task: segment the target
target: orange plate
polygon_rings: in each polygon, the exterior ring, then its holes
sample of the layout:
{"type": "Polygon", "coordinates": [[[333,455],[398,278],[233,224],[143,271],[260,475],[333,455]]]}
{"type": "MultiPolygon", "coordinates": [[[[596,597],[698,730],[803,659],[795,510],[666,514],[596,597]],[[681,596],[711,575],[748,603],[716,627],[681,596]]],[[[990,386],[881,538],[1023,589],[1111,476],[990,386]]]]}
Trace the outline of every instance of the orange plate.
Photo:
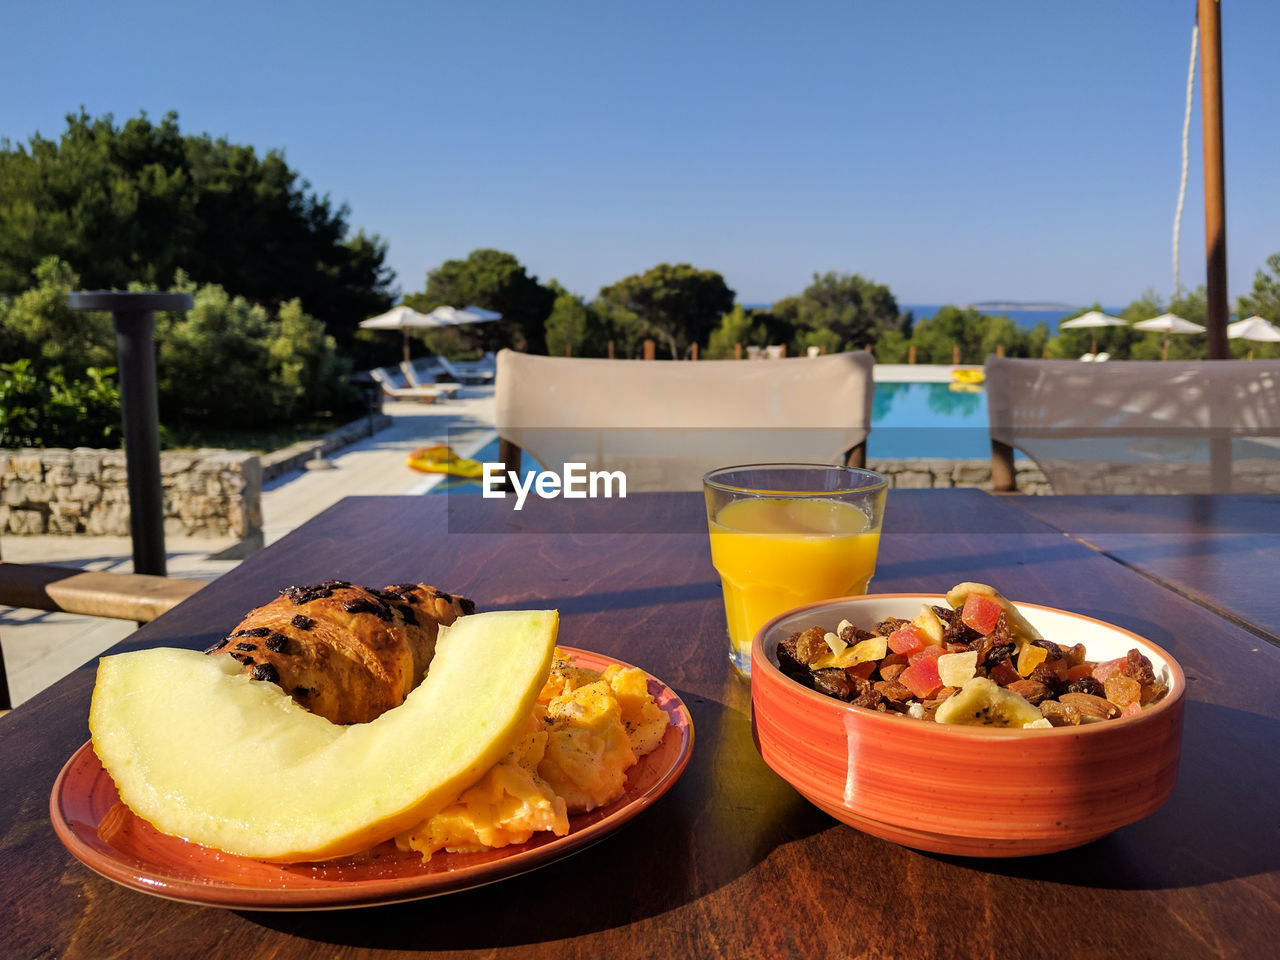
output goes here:
{"type": "MultiPolygon", "coordinates": [[[[173,900],[236,909],[267,910],[308,910],[360,907],[420,899],[472,888],[514,876],[562,858],[600,840],[631,820],[671,788],[686,768],[694,741],[691,717],[676,692],[649,675],[649,689],[671,720],[661,745],[630,770],[624,794],[611,805],[570,818],[570,832],[560,839],[549,833],[537,834],[529,842],[474,854],[437,853],[425,864],[417,853],[401,853],[391,840],[361,855],[316,863],[281,864],[244,858],[163,834],[120,804],[116,787],[87,742],[71,757],[55,781],[49,808],[55,832],[71,853],[94,871],[129,888],[173,900]],[[111,843],[103,839],[98,829],[109,816],[111,843]]],[[[579,665],[599,670],[619,660],[563,646],[579,665]]]]}

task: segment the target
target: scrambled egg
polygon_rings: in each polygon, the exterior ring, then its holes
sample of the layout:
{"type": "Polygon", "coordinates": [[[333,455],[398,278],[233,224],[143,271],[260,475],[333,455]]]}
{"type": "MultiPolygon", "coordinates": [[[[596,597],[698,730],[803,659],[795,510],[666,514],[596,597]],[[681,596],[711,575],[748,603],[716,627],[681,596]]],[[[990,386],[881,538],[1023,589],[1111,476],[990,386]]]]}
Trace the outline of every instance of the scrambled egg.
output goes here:
{"type": "Polygon", "coordinates": [[[527,730],[506,756],[454,802],[395,840],[402,850],[417,850],[427,861],[435,851],[468,852],[526,842],[535,832],[549,830],[559,837],[569,832],[567,813],[588,811],[615,801],[624,792],[627,771],[660,744],[669,721],[667,715],[649,694],[644,672],[612,663],[603,673],[576,666],[558,649],[547,681],[538,698],[527,730]]]}

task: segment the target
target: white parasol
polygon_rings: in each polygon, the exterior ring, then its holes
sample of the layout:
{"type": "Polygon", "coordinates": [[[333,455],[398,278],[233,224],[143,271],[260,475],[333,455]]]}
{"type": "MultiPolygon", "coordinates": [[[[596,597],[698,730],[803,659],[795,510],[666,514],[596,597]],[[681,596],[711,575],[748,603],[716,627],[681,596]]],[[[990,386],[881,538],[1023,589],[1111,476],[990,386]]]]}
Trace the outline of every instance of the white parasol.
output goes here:
{"type": "Polygon", "coordinates": [[[437,326],[453,326],[494,321],[502,318],[502,314],[475,306],[470,306],[463,308],[457,308],[449,306],[439,306],[426,315],[436,321],[437,326]]]}
{"type": "Polygon", "coordinates": [[[1171,334],[1186,334],[1201,333],[1205,331],[1205,327],[1170,313],[1166,313],[1153,318],[1135,323],[1133,328],[1149,332],[1156,332],[1165,334],[1162,349],[1162,360],[1167,360],[1169,343],[1171,334]]]}
{"type": "Polygon", "coordinates": [[[437,307],[427,315],[402,304],[385,313],[363,321],[358,325],[364,329],[398,329],[402,331],[405,363],[409,362],[409,329],[436,328],[492,321],[500,318],[502,314],[476,307],[456,308],[449,306],[437,307]]]}
{"type": "MultiPolygon", "coordinates": [[[[1074,329],[1085,328],[1097,328],[1115,326],[1126,326],[1128,321],[1097,311],[1090,311],[1080,316],[1061,323],[1060,328],[1074,329]]],[[[1091,354],[1097,354],[1097,341],[1096,332],[1092,335],[1091,354]]]]}
{"type": "MultiPolygon", "coordinates": [[[[1261,342],[1280,342],[1280,329],[1259,315],[1255,315],[1248,318],[1229,324],[1227,329],[1229,339],[1244,339],[1261,342]]],[[[1253,359],[1253,350],[1249,349],[1248,359],[1253,359]]]]}
{"type": "Polygon", "coordinates": [[[1232,339],[1244,339],[1263,342],[1280,342],[1280,329],[1262,317],[1257,315],[1229,324],[1227,328],[1228,337],[1232,339]]]}

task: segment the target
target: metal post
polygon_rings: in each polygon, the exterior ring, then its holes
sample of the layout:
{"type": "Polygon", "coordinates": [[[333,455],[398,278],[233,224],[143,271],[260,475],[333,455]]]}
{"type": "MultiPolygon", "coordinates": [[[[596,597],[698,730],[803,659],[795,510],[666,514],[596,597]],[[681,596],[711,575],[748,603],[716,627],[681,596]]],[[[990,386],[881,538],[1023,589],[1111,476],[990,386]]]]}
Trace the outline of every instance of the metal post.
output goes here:
{"type": "Polygon", "coordinates": [[[1229,355],[1226,327],[1229,317],[1227,281],[1223,120],[1220,0],[1198,0],[1198,21],[1201,43],[1202,114],[1207,271],[1207,358],[1225,360],[1229,355]]]}
{"type": "Polygon", "coordinates": [[[69,293],[68,304],[74,310],[108,311],[112,313],[116,337],[129,500],[134,573],[166,576],[163,516],[163,491],[160,471],[158,410],[154,348],[154,311],[187,311],[193,307],[193,298],[189,294],[80,291],[69,293]]]}

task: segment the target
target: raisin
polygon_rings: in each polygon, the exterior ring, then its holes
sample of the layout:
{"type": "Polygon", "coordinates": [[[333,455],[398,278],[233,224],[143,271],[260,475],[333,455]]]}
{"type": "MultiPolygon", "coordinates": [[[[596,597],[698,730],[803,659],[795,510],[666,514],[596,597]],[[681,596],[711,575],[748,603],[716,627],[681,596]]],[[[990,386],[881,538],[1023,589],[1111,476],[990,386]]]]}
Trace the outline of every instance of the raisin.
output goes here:
{"type": "Polygon", "coordinates": [[[881,693],[871,687],[864,692],[861,692],[851,701],[852,705],[872,709],[884,710],[883,697],[881,693]]]}
{"type": "Polygon", "coordinates": [[[396,608],[399,612],[407,625],[414,626],[418,626],[418,621],[413,607],[406,603],[400,603],[396,608]]]}
{"type": "Polygon", "coordinates": [[[459,597],[459,604],[462,615],[471,615],[475,613],[477,608],[475,604],[471,599],[463,597],[459,597]]]}
{"type": "Polygon", "coordinates": [[[1105,698],[1105,686],[1093,676],[1083,676],[1069,682],[1066,688],[1066,692],[1073,693],[1082,693],[1105,698]]]}
{"type": "Polygon", "coordinates": [[[215,653],[222,649],[229,642],[228,639],[221,639],[204,650],[204,653],[209,654],[215,653]]]}
{"type": "Polygon", "coordinates": [[[1135,648],[1131,648],[1126,655],[1125,662],[1120,671],[1126,676],[1136,681],[1142,686],[1148,686],[1154,683],[1154,671],[1152,662],[1135,648]]]}
{"type": "Polygon", "coordinates": [[[252,651],[256,650],[256,645],[250,642],[242,641],[235,644],[235,649],[245,651],[252,651]]]}
{"type": "Polygon", "coordinates": [[[1049,653],[1049,659],[1056,659],[1064,657],[1067,653],[1057,643],[1041,638],[1030,641],[1035,645],[1044,649],[1049,653]]]}
{"type": "Polygon", "coordinates": [[[245,637],[261,638],[267,636],[272,631],[267,627],[259,627],[239,631],[230,635],[230,638],[245,637]]]}
{"type": "Polygon", "coordinates": [[[814,683],[814,689],[829,696],[845,701],[849,701],[855,696],[857,689],[856,685],[850,681],[842,668],[829,668],[812,671],[814,683]]]}
{"type": "Polygon", "coordinates": [[[265,663],[255,665],[252,671],[252,678],[255,680],[275,683],[279,683],[279,675],[277,669],[271,664],[265,663]]]}
{"type": "Polygon", "coordinates": [[[825,638],[826,632],[824,628],[818,626],[814,626],[800,634],[796,644],[795,651],[797,658],[807,664],[813,664],[822,657],[831,654],[831,649],[827,644],[825,638]]]}
{"type": "Polygon", "coordinates": [[[813,682],[807,663],[799,659],[796,652],[796,646],[801,634],[795,633],[780,642],[777,649],[779,667],[784,674],[808,687],[812,688],[813,682]]]}
{"type": "Polygon", "coordinates": [[[435,597],[442,600],[446,603],[451,604],[454,598],[448,593],[442,591],[436,590],[435,597]]]}
{"type": "Polygon", "coordinates": [[[293,626],[302,630],[310,630],[316,625],[313,619],[301,614],[296,614],[290,622],[293,626]]]}
{"type": "Polygon", "coordinates": [[[272,633],[266,640],[264,645],[269,651],[276,652],[284,652],[289,642],[287,637],[278,633],[272,633]]]}
{"type": "Polygon", "coordinates": [[[1029,678],[1045,686],[1050,693],[1058,691],[1063,685],[1057,673],[1048,663],[1044,662],[1035,666],[1029,678]]]}
{"type": "Polygon", "coordinates": [[[910,623],[910,621],[897,618],[889,617],[876,624],[875,631],[876,635],[883,636],[888,636],[902,627],[910,623]]]}

